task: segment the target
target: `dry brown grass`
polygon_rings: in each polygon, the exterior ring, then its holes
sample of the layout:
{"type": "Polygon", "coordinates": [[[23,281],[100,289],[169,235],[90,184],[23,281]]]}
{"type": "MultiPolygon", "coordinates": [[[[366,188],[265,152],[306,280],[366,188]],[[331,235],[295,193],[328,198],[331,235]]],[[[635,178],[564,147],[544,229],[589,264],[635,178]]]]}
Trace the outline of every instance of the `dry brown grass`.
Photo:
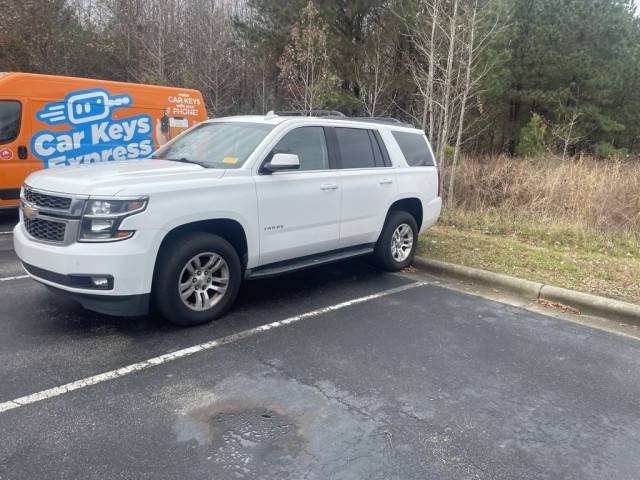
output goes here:
{"type": "Polygon", "coordinates": [[[455,201],[457,207],[468,212],[492,212],[519,222],[524,219],[533,220],[541,224],[548,223],[566,222],[580,227],[586,231],[597,231],[603,233],[625,233],[636,237],[640,236],[640,161],[602,161],[590,158],[570,159],[563,162],[552,158],[526,160],[504,157],[491,157],[467,158],[461,164],[457,174],[455,201]]]}
{"type": "Polygon", "coordinates": [[[529,279],[545,283],[640,303],[640,162],[599,161],[592,159],[573,159],[563,162],[553,159],[522,160],[505,157],[489,158],[467,158],[461,165],[458,175],[455,208],[446,208],[438,224],[421,237],[420,252],[429,257],[529,279]]]}

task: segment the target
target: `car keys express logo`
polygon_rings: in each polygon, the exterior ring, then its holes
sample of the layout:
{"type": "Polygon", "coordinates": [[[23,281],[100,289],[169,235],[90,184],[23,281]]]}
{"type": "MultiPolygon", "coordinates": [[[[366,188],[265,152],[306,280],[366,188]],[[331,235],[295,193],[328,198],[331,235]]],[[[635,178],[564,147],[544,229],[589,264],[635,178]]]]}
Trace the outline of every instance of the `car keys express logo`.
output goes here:
{"type": "Polygon", "coordinates": [[[152,120],[149,115],[144,114],[113,120],[112,115],[116,109],[133,105],[131,97],[127,94],[111,96],[106,89],[92,89],[73,92],[66,96],[63,102],[50,103],[37,113],[37,119],[52,126],[69,125],[71,129],[58,131],[40,131],[33,136],[31,145],[32,151],[37,158],[43,161],[46,168],[85,164],[117,160],[129,160],[149,157],[153,150],[152,120]]]}

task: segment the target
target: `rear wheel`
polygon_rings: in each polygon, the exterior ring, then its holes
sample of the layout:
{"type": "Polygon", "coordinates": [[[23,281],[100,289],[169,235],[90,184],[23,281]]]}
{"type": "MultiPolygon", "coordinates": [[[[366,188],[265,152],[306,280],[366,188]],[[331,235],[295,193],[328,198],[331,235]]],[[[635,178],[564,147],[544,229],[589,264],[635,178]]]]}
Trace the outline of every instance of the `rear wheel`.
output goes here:
{"type": "Polygon", "coordinates": [[[183,326],[191,326],[206,323],[219,318],[231,307],[237,296],[241,282],[241,267],[238,255],[232,245],[219,236],[206,233],[194,233],[168,244],[163,250],[158,261],[156,275],[154,280],[153,297],[154,304],[161,315],[171,322],[183,326]]]}
{"type": "Polygon", "coordinates": [[[376,258],[381,267],[388,271],[398,271],[410,265],[413,261],[417,245],[418,228],[415,220],[413,216],[407,212],[406,211],[391,211],[388,216],[376,246],[375,253],[376,258]]]}

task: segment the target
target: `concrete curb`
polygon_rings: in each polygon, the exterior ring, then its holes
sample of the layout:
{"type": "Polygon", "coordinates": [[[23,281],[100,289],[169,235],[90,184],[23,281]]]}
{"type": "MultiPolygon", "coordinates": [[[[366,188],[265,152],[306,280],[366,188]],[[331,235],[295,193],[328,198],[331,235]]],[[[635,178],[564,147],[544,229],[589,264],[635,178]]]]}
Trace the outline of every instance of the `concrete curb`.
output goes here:
{"type": "Polygon", "coordinates": [[[640,305],[638,305],[580,292],[543,284],[483,270],[420,257],[415,257],[414,265],[425,270],[430,273],[444,275],[462,280],[479,282],[486,286],[502,289],[523,296],[532,300],[545,299],[561,303],[568,306],[575,307],[583,313],[614,319],[634,324],[640,324],[640,305]]]}

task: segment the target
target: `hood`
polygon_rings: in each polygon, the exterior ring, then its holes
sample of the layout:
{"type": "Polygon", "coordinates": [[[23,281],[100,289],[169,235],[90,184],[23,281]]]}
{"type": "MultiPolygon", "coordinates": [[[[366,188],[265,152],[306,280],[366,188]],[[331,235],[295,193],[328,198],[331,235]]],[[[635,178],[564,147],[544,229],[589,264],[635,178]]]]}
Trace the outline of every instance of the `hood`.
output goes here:
{"type": "Polygon", "coordinates": [[[60,193],[99,196],[114,196],[123,191],[145,194],[145,187],[160,183],[171,183],[179,181],[188,181],[190,176],[194,179],[201,179],[204,173],[209,178],[218,178],[224,175],[224,170],[207,169],[198,165],[164,160],[144,160],[140,161],[130,161],[57,168],[35,172],[26,179],[25,183],[33,188],[60,193]]]}

